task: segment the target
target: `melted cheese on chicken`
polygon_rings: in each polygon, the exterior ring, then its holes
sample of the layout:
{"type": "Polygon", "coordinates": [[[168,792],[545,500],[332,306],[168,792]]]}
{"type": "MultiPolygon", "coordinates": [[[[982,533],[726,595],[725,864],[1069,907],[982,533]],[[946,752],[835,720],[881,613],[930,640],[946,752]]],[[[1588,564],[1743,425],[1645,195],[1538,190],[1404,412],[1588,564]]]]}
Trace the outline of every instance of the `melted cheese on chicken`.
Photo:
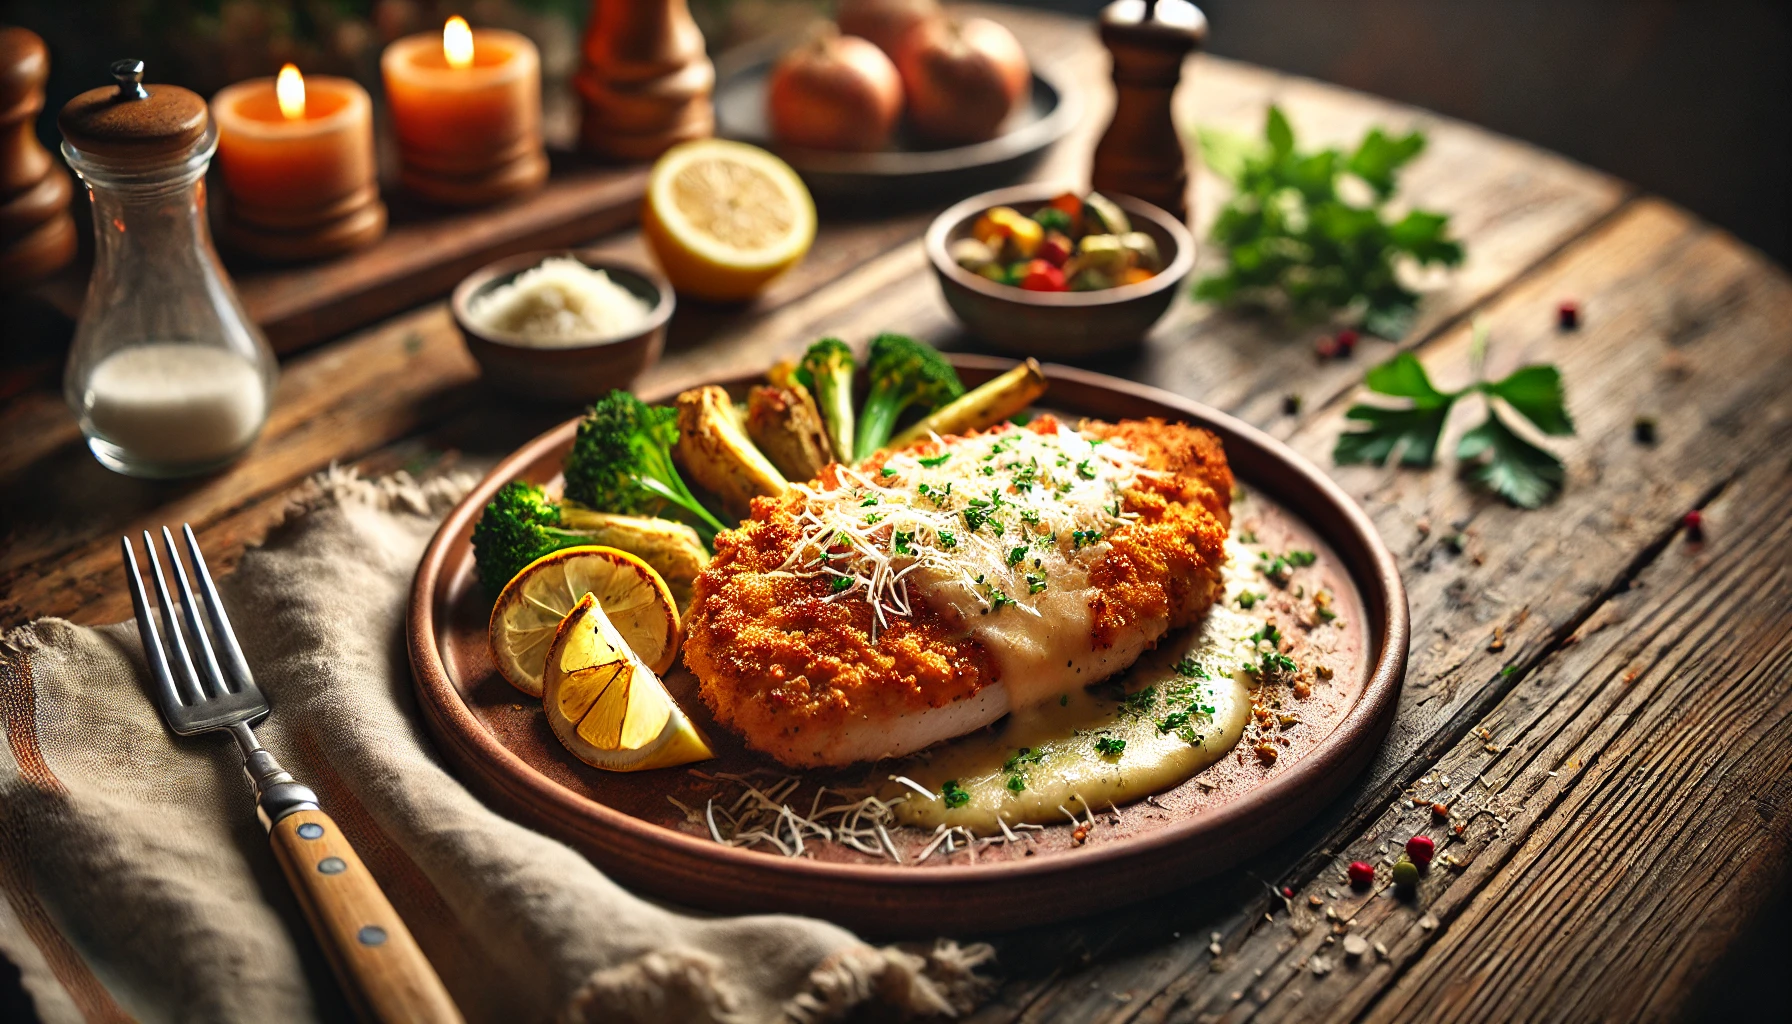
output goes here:
{"type": "Polygon", "coordinates": [[[978,435],[932,451],[895,453],[875,469],[839,469],[836,486],[817,489],[799,485],[808,501],[799,522],[804,534],[781,569],[800,576],[825,576],[830,582],[829,601],[861,601],[873,609],[873,639],[895,616],[911,616],[917,600],[932,608],[947,628],[979,640],[992,654],[1013,706],[1026,706],[1062,693],[1067,675],[1098,679],[1134,661],[1146,645],[1145,638],[1099,652],[1094,664],[1086,664],[1093,618],[1089,601],[1089,568],[1108,552],[1104,535],[1137,517],[1123,510],[1122,497],[1146,473],[1137,454],[1064,427],[1053,431],[1013,430],[978,435]]]}

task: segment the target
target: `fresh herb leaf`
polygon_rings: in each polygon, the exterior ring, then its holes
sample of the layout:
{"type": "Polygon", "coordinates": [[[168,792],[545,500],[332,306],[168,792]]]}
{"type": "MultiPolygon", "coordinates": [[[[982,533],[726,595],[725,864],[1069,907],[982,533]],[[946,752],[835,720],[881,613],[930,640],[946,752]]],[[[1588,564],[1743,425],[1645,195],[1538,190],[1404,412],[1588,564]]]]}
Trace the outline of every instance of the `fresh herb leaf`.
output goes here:
{"type": "Polygon", "coordinates": [[[1027,789],[1027,784],[1024,776],[1020,774],[1013,774],[1008,777],[1005,784],[1006,788],[1012,793],[1019,794],[1027,789]]]}
{"type": "Polygon", "coordinates": [[[1556,436],[1573,435],[1575,428],[1566,409],[1564,392],[1558,368],[1547,365],[1533,365],[1522,368],[1500,381],[1486,384],[1482,388],[1486,393],[1500,398],[1545,434],[1556,436]]]}
{"type": "Polygon", "coordinates": [[[950,809],[961,807],[969,803],[970,799],[970,793],[962,787],[957,779],[944,781],[941,788],[941,794],[946,807],[950,809]]]}
{"type": "Polygon", "coordinates": [[[943,464],[951,458],[951,452],[946,452],[930,457],[922,457],[917,460],[921,466],[929,468],[935,468],[943,464]]]}
{"type": "Polygon", "coordinates": [[[1521,508],[1534,509],[1541,506],[1559,491],[1565,479],[1565,467],[1554,455],[1526,440],[1513,431],[1494,413],[1490,412],[1486,421],[1463,435],[1457,446],[1457,458],[1467,464],[1485,455],[1490,456],[1467,470],[1471,477],[1521,508]]]}
{"type": "Polygon", "coordinates": [[[1094,742],[1094,747],[1098,754],[1104,757],[1117,758],[1122,754],[1126,746],[1126,740],[1105,736],[1100,736],[1094,742]]]}
{"type": "MultiPolygon", "coordinates": [[[[1472,393],[1480,393],[1487,404],[1484,422],[1466,432],[1457,443],[1456,458],[1465,465],[1465,474],[1520,508],[1535,509],[1558,494],[1566,479],[1561,460],[1516,432],[1495,407],[1494,398],[1545,435],[1568,436],[1576,429],[1567,408],[1559,369],[1546,365],[1527,366],[1498,381],[1481,380],[1457,392],[1442,392],[1432,384],[1419,361],[1409,353],[1402,353],[1368,372],[1364,382],[1371,392],[1409,400],[1405,408],[1360,404],[1351,406],[1345,416],[1367,425],[1362,429],[1340,434],[1333,451],[1334,462],[1384,465],[1397,450],[1402,464],[1423,467],[1432,466],[1452,405],[1472,393]]],[[[1484,359],[1487,340],[1485,329],[1476,325],[1470,360],[1478,368],[1484,359]]]]}
{"type": "Polygon", "coordinates": [[[1215,221],[1211,240],[1229,253],[1225,271],[1199,281],[1195,295],[1204,300],[1281,308],[1301,319],[1323,319],[1340,313],[1378,334],[1398,339],[1411,321],[1419,296],[1401,283],[1396,270],[1400,262],[1453,266],[1463,261],[1462,246],[1448,236],[1448,216],[1418,209],[1391,220],[1385,207],[1398,191],[1398,172],[1425,148],[1425,135],[1415,132],[1398,137],[1373,128],[1347,157],[1339,148],[1301,152],[1287,118],[1278,107],[1269,110],[1261,142],[1203,128],[1198,135],[1206,165],[1232,182],[1235,192],[1215,221]],[[1344,199],[1338,184],[1346,174],[1364,182],[1373,196],[1369,205],[1358,206],[1344,199]]]}
{"type": "Polygon", "coordinates": [[[853,577],[836,577],[831,584],[831,593],[841,593],[851,588],[855,582],[853,577]]]}

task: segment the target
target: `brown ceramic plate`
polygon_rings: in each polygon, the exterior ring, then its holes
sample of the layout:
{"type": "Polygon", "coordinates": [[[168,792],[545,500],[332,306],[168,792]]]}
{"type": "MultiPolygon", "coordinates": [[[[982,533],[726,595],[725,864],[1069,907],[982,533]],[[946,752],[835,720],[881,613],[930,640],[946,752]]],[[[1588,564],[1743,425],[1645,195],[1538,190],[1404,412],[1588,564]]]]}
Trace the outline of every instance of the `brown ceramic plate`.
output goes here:
{"type": "MultiPolygon", "coordinates": [[[[539,707],[504,683],[491,666],[486,634],[490,603],[478,587],[469,540],[473,523],[493,492],[511,478],[553,481],[576,426],[570,421],[534,440],[500,464],[447,518],[427,550],[413,584],[407,637],[419,700],[430,728],[461,777],[497,809],[579,849],[620,882],[673,901],[717,912],[778,911],[816,915],[880,935],[986,932],[1068,918],[1158,895],[1240,862],[1293,830],[1341,792],[1373,757],[1391,721],[1408,654],[1408,608],[1395,563],[1364,514],[1329,478],[1280,443],[1238,420],[1170,393],[1081,370],[1047,365],[1051,388],[1040,407],[1064,415],[1115,419],[1157,416],[1204,426],[1220,436],[1245,495],[1234,507],[1234,532],[1252,531],[1277,551],[1300,546],[1320,553],[1311,578],[1336,592],[1343,622],[1328,650],[1336,672],[1302,708],[1302,721],[1271,766],[1238,751],[1167,794],[1098,815],[1098,826],[1078,842],[1068,822],[1033,834],[1033,841],[912,863],[928,835],[904,835],[898,844],[908,862],[900,865],[821,842],[794,859],[765,848],[722,847],[666,798],[671,795],[701,808],[710,784],[679,768],[625,775],[594,770],[576,761],[554,740],[539,707]]],[[[717,759],[694,766],[706,772],[747,772],[775,766],[710,721],[682,667],[667,676],[668,685],[716,744],[717,759]]],[[[995,357],[951,356],[966,384],[975,386],[1013,364],[995,357]]]]}

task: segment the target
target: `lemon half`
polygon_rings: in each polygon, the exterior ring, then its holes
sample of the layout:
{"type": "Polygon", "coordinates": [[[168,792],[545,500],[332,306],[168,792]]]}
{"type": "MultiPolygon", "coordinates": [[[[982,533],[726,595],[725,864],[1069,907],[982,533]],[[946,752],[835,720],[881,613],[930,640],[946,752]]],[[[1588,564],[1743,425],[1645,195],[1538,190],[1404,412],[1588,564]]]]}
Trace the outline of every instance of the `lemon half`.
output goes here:
{"type": "Polygon", "coordinates": [[[588,593],[562,621],[549,648],[545,665],[543,703],[551,730],[569,751],[590,766],[617,771],[636,771],[672,766],[714,757],[706,740],[677,705],[655,672],[648,669],[631,651],[596,599],[588,593]]]}
{"type": "Polygon", "coordinates": [[[667,151],[651,169],[642,216],[643,232],[678,293],[712,301],[738,301],[751,297],[771,280],[800,261],[812,243],[817,226],[813,199],[794,170],[781,159],[757,147],[725,140],[705,139],[681,144],[667,151]]]}
{"type": "Polygon", "coordinates": [[[529,564],[508,583],[495,603],[489,625],[491,648],[498,672],[516,688],[537,698],[543,694],[543,668],[557,629],[583,596],[593,595],[627,648],[651,671],[660,674],[672,666],[679,641],[679,618],[666,582],[640,558],[612,547],[581,546],[555,551],[529,564]]]}

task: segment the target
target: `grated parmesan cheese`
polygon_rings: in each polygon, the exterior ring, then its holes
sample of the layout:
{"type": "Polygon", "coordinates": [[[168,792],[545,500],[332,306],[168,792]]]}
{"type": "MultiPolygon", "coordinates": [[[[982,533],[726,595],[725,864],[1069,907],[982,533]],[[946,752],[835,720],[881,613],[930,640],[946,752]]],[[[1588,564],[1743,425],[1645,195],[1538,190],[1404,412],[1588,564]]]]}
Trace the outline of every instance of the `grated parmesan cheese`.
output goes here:
{"type": "Polygon", "coordinates": [[[1147,473],[1138,453],[1060,425],[1051,433],[1009,428],[951,441],[935,451],[898,452],[878,471],[840,466],[834,488],[795,485],[807,500],[796,524],[802,534],[779,571],[837,581],[827,601],[862,600],[873,609],[872,639],[895,618],[914,614],[910,580],[942,596],[962,616],[1014,613],[1038,617],[1053,591],[1084,587],[1088,568],[1106,552],[1105,534],[1137,517],[1122,511],[1121,494],[1147,473]]]}
{"type": "Polygon", "coordinates": [[[649,303],[612,280],[605,271],[592,269],[575,258],[551,257],[506,283],[476,297],[469,305],[468,316],[483,330],[511,335],[525,346],[544,348],[569,347],[628,333],[644,323],[652,309],[649,303]]]}

